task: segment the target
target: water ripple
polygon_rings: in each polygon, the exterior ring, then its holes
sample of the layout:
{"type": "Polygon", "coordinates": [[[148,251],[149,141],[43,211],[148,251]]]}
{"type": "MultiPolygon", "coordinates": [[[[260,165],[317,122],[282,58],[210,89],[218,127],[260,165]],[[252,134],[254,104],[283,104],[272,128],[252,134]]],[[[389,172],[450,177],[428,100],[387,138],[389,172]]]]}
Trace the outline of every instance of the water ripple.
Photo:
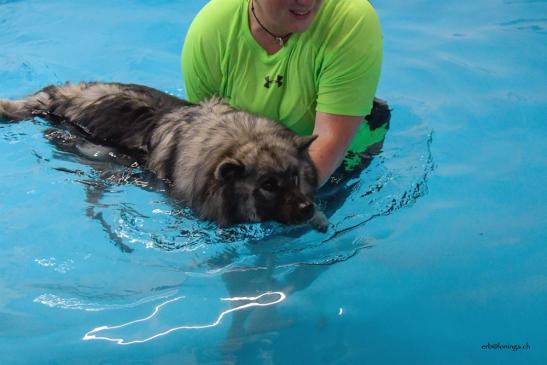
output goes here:
{"type": "Polygon", "coordinates": [[[160,295],[148,296],[133,302],[118,304],[105,304],[103,301],[99,302],[92,302],[76,297],[70,297],[62,296],[50,293],[45,293],[40,295],[33,300],[33,302],[45,305],[52,308],[57,308],[73,310],[78,310],[90,312],[97,312],[107,310],[112,310],[133,308],[141,305],[147,303],[171,297],[175,294],[175,291],[171,291],[160,295]]]}
{"type": "Polygon", "coordinates": [[[518,19],[498,24],[503,27],[512,28],[519,30],[532,31],[536,33],[545,34],[545,30],[547,26],[547,18],[533,18],[529,19],[518,19]]]}

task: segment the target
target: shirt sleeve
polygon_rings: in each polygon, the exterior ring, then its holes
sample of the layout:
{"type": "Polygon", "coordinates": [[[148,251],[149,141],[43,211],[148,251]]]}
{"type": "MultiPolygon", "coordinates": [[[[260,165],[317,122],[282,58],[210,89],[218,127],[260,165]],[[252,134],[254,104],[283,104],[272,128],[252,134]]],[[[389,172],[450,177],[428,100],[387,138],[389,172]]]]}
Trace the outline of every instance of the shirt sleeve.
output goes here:
{"type": "Polygon", "coordinates": [[[189,29],[185,39],[181,58],[182,70],[186,92],[186,98],[194,104],[218,94],[218,90],[221,83],[222,76],[220,66],[220,58],[222,43],[218,32],[213,31],[218,28],[214,26],[215,16],[214,2],[209,2],[198,14],[194,19],[189,29]]]}
{"type": "Polygon", "coordinates": [[[382,38],[380,25],[378,17],[372,6],[368,2],[364,1],[359,3],[358,9],[350,9],[342,22],[333,25],[333,33],[326,40],[326,49],[318,83],[317,105],[316,110],[320,112],[352,116],[364,116],[370,113],[380,76],[382,59],[382,38]]]}

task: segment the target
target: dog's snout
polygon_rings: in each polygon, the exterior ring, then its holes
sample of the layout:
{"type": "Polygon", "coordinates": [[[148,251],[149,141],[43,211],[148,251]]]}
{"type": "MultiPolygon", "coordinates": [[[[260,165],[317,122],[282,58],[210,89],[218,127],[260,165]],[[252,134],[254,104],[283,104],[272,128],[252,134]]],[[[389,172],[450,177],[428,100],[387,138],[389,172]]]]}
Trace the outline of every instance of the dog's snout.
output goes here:
{"type": "Polygon", "coordinates": [[[312,217],[314,213],[314,207],[312,203],[310,202],[303,202],[299,204],[298,203],[298,207],[300,215],[306,219],[308,219],[312,217]]]}
{"type": "Polygon", "coordinates": [[[300,202],[302,203],[298,204],[298,207],[300,211],[305,211],[311,207],[313,205],[309,202],[300,202]]]}

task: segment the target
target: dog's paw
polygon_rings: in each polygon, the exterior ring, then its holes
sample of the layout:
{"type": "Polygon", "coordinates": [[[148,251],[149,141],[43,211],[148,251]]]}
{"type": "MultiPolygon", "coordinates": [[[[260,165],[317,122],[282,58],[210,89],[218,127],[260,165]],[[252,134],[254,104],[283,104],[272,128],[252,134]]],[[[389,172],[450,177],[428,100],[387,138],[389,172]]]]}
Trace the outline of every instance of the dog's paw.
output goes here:
{"type": "Polygon", "coordinates": [[[316,207],[315,212],[313,216],[308,222],[312,227],[313,228],[318,231],[323,233],[327,232],[329,226],[329,222],[325,214],[320,210],[316,207]]]}

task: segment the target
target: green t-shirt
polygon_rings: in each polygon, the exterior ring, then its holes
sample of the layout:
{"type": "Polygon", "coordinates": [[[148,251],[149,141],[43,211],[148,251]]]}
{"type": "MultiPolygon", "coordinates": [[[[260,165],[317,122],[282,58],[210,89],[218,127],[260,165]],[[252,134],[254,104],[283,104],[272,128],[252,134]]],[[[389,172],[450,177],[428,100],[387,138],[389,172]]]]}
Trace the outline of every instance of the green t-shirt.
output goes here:
{"type": "MultiPolygon", "coordinates": [[[[293,34],[279,51],[270,55],[256,42],[250,31],[248,12],[249,0],[211,0],[196,16],[187,34],[182,53],[182,66],[188,101],[198,102],[214,95],[222,97],[234,107],[279,121],[299,134],[308,136],[313,131],[316,111],[351,116],[364,116],[370,113],[380,74],[382,57],[382,39],[379,21],[375,11],[368,0],[325,0],[309,29],[302,33],[293,34]]],[[[349,148],[353,152],[363,152],[368,145],[383,140],[386,130],[382,127],[371,132],[365,121],[359,129],[349,148]]]]}

